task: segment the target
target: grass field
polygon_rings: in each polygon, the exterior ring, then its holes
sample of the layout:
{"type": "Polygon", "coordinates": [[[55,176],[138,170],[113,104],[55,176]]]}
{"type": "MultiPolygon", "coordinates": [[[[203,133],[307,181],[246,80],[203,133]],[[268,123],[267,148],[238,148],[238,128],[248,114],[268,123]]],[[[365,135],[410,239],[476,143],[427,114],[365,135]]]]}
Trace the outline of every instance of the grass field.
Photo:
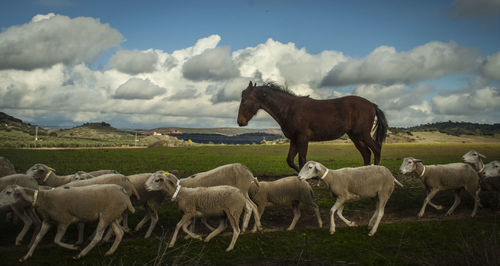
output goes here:
{"type": "MultiPolygon", "coordinates": [[[[382,164],[390,169],[406,188],[396,188],[387,205],[385,215],[375,237],[368,237],[366,222],[374,209],[371,199],[346,204],[344,215],[361,225],[355,228],[348,228],[337,218],[338,231],[333,236],[328,233],[328,212],[334,201],[324,186],[314,187],[316,201],[320,207],[324,225],[320,230],[317,226],[311,210],[303,209],[296,230],[289,232],[283,231],[292,220],[292,210],[284,208],[267,208],[262,220],[266,232],[240,235],[233,252],[224,252],[230,240],[230,234],[216,237],[209,244],[195,240],[184,240],[181,235],[174,249],[165,249],[166,241],[170,239],[172,231],[180,216],[175,206],[167,199],[160,212],[160,224],[155,231],[152,239],[142,239],[145,230],[125,237],[115,254],[109,257],[102,256],[110,244],[102,244],[77,263],[82,265],[207,264],[279,265],[284,264],[315,265],[319,264],[432,265],[500,265],[500,224],[497,220],[497,194],[484,192],[481,197],[484,206],[476,218],[469,218],[472,207],[472,198],[462,192],[462,202],[452,217],[444,217],[445,212],[428,208],[425,217],[419,220],[415,217],[425,196],[423,185],[415,177],[402,177],[397,173],[403,157],[411,156],[422,159],[428,164],[457,162],[463,154],[472,149],[479,151],[488,157],[487,161],[500,159],[500,143],[480,144],[476,143],[458,144],[386,144],[383,149],[382,164]]],[[[228,163],[240,162],[248,166],[254,174],[262,179],[270,179],[295,174],[285,163],[288,145],[245,145],[241,146],[204,146],[138,149],[52,150],[28,150],[0,149],[0,155],[8,158],[15,165],[18,172],[24,172],[35,163],[41,162],[53,167],[59,175],[69,174],[79,170],[114,169],[126,175],[159,170],[178,170],[180,178],[228,163]]],[[[352,144],[310,144],[308,159],[318,161],[331,168],[361,166],[361,157],[352,144]]],[[[75,252],[51,244],[55,232],[50,232],[26,264],[30,265],[75,264],[71,259],[75,252]]],[[[5,265],[17,264],[17,259],[26,253],[27,247],[13,247],[14,238],[21,226],[5,222],[0,221],[0,264],[5,265]]],[[[453,199],[452,192],[436,195],[435,202],[449,207],[453,199]]],[[[137,208],[138,212],[132,216],[129,223],[134,226],[143,216],[142,208],[137,208]]],[[[67,242],[74,242],[75,232],[72,228],[67,234],[67,242]]]]}

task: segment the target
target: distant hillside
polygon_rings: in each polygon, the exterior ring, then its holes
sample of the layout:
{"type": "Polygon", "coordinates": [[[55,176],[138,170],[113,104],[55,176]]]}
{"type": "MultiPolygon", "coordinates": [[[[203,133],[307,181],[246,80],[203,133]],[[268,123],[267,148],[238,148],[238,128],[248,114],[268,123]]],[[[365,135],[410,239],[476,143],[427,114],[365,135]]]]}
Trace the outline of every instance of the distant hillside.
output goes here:
{"type": "Polygon", "coordinates": [[[157,128],[149,130],[139,130],[138,133],[146,135],[153,135],[155,131],[156,133],[172,135],[189,134],[217,134],[227,136],[234,136],[243,134],[262,133],[276,135],[283,135],[279,128],[264,129],[234,128],[190,128],[170,127],[165,128],[157,128]]]}
{"type": "Polygon", "coordinates": [[[394,133],[411,132],[425,132],[436,131],[454,136],[466,135],[481,136],[493,136],[496,134],[500,134],[500,123],[492,124],[482,124],[466,122],[455,122],[449,121],[447,122],[441,122],[424,124],[417,126],[405,128],[390,128],[390,131],[394,133]]]}
{"type": "MultiPolygon", "coordinates": [[[[21,119],[16,118],[2,112],[0,112],[0,130],[9,131],[20,131],[26,133],[30,135],[35,135],[36,125],[32,125],[28,123],[24,123],[21,119]]],[[[49,132],[48,131],[40,127],[39,126],[38,133],[40,135],[45,135],[49,132]]]]}
{"type": "Polygon", "coordinates": [[[131,138],[132,135],[135,135],[135,132],[127,131],[120,130],[113,127],[109,124],[105,122],[98,123],[86,123],[80,126],[75,127],[70,129],[61,129],[53,132],[59,137],[71,138],[72,137],[78,138],[95,139],[121,138],[131,138]]]}

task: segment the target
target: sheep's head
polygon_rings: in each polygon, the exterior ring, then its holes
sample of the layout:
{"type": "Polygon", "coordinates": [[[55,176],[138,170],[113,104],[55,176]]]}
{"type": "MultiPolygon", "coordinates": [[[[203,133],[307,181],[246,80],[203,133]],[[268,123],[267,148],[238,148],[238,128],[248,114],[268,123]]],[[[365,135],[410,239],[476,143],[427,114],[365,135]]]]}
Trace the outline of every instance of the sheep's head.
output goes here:
{"type": "Polygon", "coordinates": [[[167,192],[168,194],[172,195],[176,189],[177,185],[178,179],[175,175],[169,173],[162,170],[161,170],[152,174],[145,183],[144,185],[147,191],[158,191],[162,190],[167,192]]]}
{"type": "Polygon", "coordinates": [[[47,176],[54,170],[46,165],[45,164],[37,163],[27,170],[26,175],[31,176],[40,184],[43,184],[46,179],[47,176]]]}
{"type": "Polygon", "coordinates": [[[13,184],[15,185],[10,185],[8,186],[0,192],[0,208],[2,208],[6,207],[15,203],[19,200],[19,196],[17,195],[16,190],[17,189],[22,188],[18,185],[13,184]]]}
{"type": "Polygon", "coordinates": [[[486,158],[487,157],[483,155],[474,150],[471,150],[462,156],[462,162],[470,164],[478,164],[481,160],[486,158]]]}
{"type": "Polygon", "coordinates": [[[83,171],[77,171],[71,178],[71,182],[75,181],[86,180],[95,177],[83,171]]]}
{"type": "Polygon", "coordinates": [[[417,163],[421,163],[422,161],[423,160],[412,158],[414,157],[406,157],[408,158],[404,158],[402,163],[400,167],[400,171],[402,174],[406,174],[414,172],[416,172],[416,167],[417,163]]]}
{"type": "Polygon", "coordinates": [[[318,178],[322,176],[326,172],[327,168],[318,162],[310,161],[303,166],[298,175],[299,180],[305,180],[313,178],[318,178]]]}
{"type": "Polygon", "coordinates": [[[480,174],[485,178],[496,177],[500,177],[500,161],[493,161],[491,162],[486,164],[483,170],[480,174]]]}

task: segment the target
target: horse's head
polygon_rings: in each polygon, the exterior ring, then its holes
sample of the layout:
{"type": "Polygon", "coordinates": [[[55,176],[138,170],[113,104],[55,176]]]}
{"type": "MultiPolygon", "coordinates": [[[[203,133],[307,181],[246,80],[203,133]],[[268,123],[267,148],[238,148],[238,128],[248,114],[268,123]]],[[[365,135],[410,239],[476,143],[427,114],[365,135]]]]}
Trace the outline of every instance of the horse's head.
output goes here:
{"type": "Polygon", "coordinates": [[[260,102],[257,97],[256,83],[254,84],[250,81],[248,87],[244,90],[243,90],[240,104],[239,108],[237,121],[239,126],[247,126],[248,122],[257,112],[261,107],[260,102]]]}

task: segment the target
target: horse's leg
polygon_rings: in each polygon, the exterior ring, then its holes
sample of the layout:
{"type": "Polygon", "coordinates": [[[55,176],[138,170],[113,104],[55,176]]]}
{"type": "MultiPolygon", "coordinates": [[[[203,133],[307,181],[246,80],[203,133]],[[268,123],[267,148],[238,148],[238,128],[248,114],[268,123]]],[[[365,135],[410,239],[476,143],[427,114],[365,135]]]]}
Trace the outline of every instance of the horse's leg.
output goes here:
{"type": "Polygon", "coordinates": [[[307,159],[308,143],[308,141],[306,140],[299,140],[297,143],[297,148],[299,155],[299,168],[302,169],[302,168],[305,164],[307,159]]]}
{"type": "Polygon", "coordinates": [[[297,153],[296,141],[292,140],[290,141],[289,152],[287,158],[287,163],[291,168],[296,170],[298,173],[300,170],[294,163],[294,159],[297,153]]]}
{"type": "Polygon", "coordinates": [[[353,142],[356,147],[361,154],[363,158],[364,162],[364,165],[369,165],[371,160],[371,154],[370,150],[365,143],[358,138],[357,135],[351,134],[353,133],[348,133],[348,135],[353,142]]]}
{"type": "Polygon", "coordinates": [[[366,144],[373,153],[374,155],[374,163],[375,165],[379,165],[380,164],[381,154],[381,144],[380,146],[376,144],[375,140],[371,137],[370,132],[370,130],[368,129],[363,136],[363,138],[362,142],[366,144]]]}

